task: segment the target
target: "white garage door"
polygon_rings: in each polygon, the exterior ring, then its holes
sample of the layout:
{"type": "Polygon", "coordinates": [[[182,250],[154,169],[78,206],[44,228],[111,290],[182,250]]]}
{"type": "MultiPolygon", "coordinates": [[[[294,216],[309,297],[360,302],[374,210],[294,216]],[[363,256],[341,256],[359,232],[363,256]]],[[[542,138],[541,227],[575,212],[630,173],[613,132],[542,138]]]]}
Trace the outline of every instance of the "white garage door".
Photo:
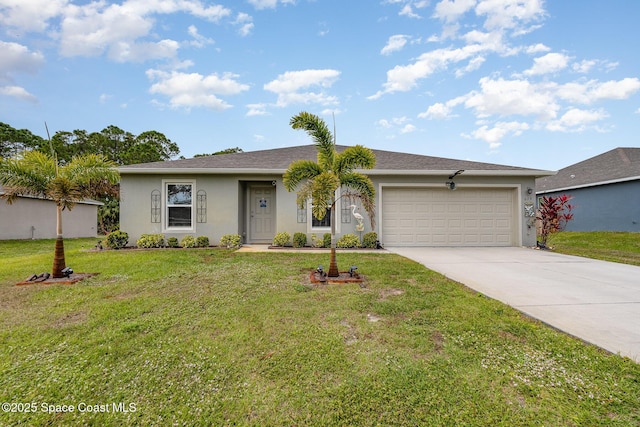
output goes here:
{"type": "Polygon", "coordinates": [[[463,188],[453,191],[447,189],[421,188],[392,188],[383,188],[382,199],[382,243],[387,246],[510,246],[515,244],[514,203],[514,189],[487,189],[463,188]]]}

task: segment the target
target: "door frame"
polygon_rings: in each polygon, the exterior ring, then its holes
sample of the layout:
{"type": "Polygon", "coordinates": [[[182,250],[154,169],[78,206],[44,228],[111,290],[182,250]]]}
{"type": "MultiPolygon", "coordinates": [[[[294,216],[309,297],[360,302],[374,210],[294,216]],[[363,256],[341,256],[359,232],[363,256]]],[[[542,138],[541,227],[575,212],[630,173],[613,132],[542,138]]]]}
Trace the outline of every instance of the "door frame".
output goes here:
{"type": "Polygon", "coordinates": [[[251,218],[251,211],[252,193],[254,189],[261,188],[265,189],[266,188],[273,189],[272,198],[273,209],[272,220],[273,230],[276,230],[277,220],[276,188],[271,181],[266,182],[252,182],[247,184],[246,188],[245,207],[246,205],[245,216],[245,229],[247,230],[246,237],[247,243],[271,243],[275,235],[268,239],[254,239],[251,218]]]}

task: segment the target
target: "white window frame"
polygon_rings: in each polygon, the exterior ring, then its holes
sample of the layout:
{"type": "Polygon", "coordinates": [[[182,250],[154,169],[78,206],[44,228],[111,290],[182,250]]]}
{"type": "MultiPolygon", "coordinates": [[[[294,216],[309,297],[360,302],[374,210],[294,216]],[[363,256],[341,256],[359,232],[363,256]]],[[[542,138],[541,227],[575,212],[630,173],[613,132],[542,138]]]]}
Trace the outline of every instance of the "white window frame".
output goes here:
{"type": "Polygon", "coordinates": [[[196,210],[196,197],[197,192],[196,188],[196,184],[194,180],[163,180],[162,183],[162,206],[164,217],[162,222],[163,232],[193,232],[195,228],[196,216],[195,218],[196,210]],[[191,185],[191,221],[190,226],[181,227],[169,226],[169,208],[176,206],[185,207],[185,205],[169,205],[167,198],[169,194],[167,190],[169,185],[191,185]]]}

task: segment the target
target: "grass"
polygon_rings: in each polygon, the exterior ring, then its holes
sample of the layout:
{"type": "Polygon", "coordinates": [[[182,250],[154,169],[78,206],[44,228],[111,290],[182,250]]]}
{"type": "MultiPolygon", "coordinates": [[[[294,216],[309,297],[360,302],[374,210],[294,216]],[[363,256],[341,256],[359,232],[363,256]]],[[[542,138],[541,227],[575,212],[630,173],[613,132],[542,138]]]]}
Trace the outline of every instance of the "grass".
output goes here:
{"type": "Polygon", "coordinates": [[[15,282],[51,267],[53,241],[0,242],[0,401],[16,404],[8,409],[24,410],[27,402],[35,412],[0,412],[0,425],[200,426],[221,425],[250,426],[416,426],[519,426],[542,425],[565,426],[636,426],[640,424],[640,366],[628,359],[609,354],[543,325],[498,302],[482,296],[411,261],[392,254],[337,254],[341,266],[356,264],[367,279],[367,286],[350,285],[308,286],[308,270],[327,261],[327,254],[241,253],[215,249],[89,252],[95,240],[66,240],[67,262],[76,271],[101,273],[76,285],[13,286],[15,282]],[[48,405],[74,405],[74,412],[57,412],[67,408],[48,405]]]}
{"type": "Polygon", "coordinates": [[[640,233],[635,232],[561,232],[550,236],[549,241],[549,245],[553,247],[554,251],[561,253],[586,257],[640,266],[640,233]]]}

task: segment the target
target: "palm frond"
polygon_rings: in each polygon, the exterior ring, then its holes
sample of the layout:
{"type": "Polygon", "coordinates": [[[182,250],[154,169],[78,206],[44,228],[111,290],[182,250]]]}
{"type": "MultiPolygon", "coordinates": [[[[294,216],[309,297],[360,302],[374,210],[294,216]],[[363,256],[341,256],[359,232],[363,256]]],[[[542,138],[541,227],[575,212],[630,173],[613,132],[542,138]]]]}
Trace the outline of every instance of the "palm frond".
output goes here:
{"type": "Polygon", "coordinates": [[[346,199],[352,201],[356,199],[361,201],[363,207],[367,213],[372,227],[374,227],[375,221],[375,188],[373,183],[370,178],[363,174],[354,172],[341,175],[341,184],[345,189],[341,196],[346,199]]]}
{"type": "Polygon", "coordinates": [[[10,202],[14,200],[16,196],[27,195],[39,197],[46,196],[48,185],[51,180],[55,178],[55,164],[54,160],[45,154],[35,151],[31,151],[23,154],[22,158],[14,159],[6,159],[0,160],[0,182],[4,187],[5,197],[10,202]]]}
{"type": "Polygon", "coordinates": [[[309,136],[311,136],[318,150],[318,163],[323,170],[332,169],[335,155],[335,142],[332,134],[325,122],[319,117],[313,114],[306,112],[302,112],[291,118],[290,123],[293,129],[301,129],[306,131],[309,136]]]}
{"type": "Polygon", "coordinates": [[[342,153],[338,154],[335,159],[335,172],[339,175],[353,171],[355,169],[372,169],[376,163],[376,159],[372,150],[360,145],[356,145],[345,149],[342,153]]]}
{"type": "Polygon", "coordinates": [[[283,182],[287,191],[294,191],[304,180],[313,179],[321,173],[323,172],[317,163],[310,160],[298,160],[291,163],[283,176],[283,182]]]}

